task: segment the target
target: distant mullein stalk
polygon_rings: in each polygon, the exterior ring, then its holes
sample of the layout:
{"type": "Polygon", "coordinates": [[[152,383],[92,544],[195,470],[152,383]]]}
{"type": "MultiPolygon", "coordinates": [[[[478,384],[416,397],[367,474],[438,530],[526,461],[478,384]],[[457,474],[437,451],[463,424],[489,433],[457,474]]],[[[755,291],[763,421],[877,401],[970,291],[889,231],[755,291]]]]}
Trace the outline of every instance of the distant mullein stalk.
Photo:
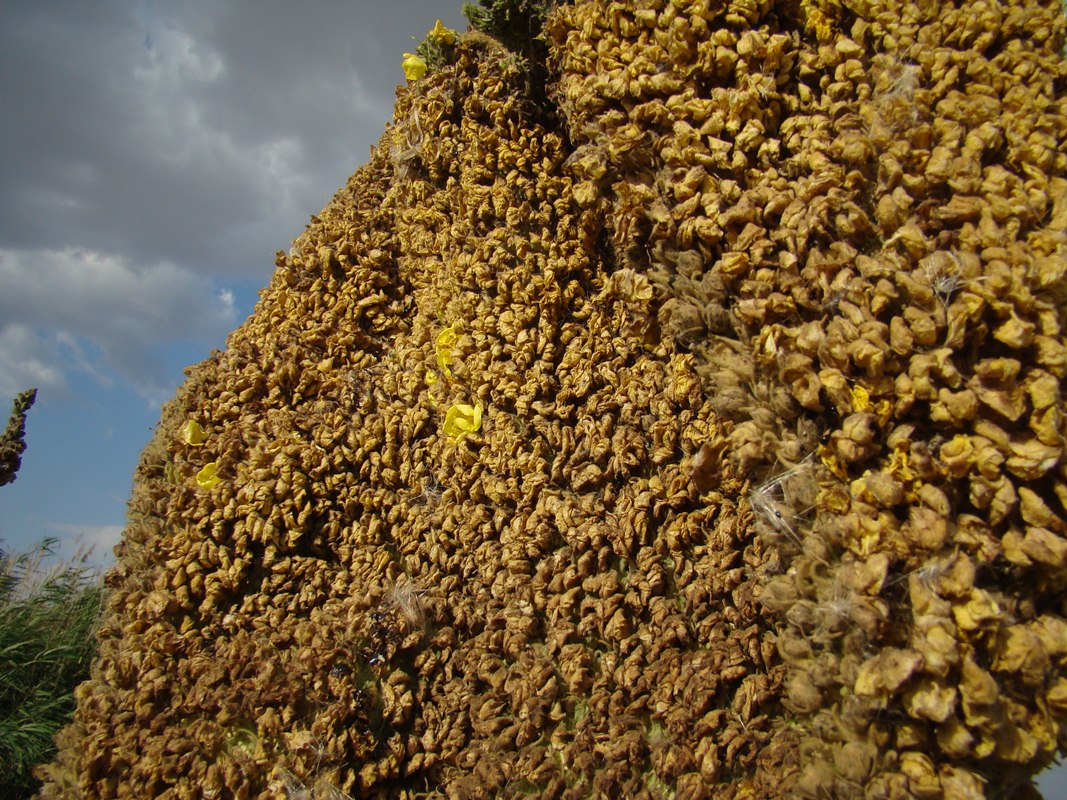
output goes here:
{"type": "Polygon", "coordinates": [[[0,486],[13,482],[21,463],[21,457],[26,448],[25,439],[25,428],[26,414],[35,401],[37,389],[30,389],[18,395],[14,400],[12,413],[5,430],[0,438],[0,486]]]}

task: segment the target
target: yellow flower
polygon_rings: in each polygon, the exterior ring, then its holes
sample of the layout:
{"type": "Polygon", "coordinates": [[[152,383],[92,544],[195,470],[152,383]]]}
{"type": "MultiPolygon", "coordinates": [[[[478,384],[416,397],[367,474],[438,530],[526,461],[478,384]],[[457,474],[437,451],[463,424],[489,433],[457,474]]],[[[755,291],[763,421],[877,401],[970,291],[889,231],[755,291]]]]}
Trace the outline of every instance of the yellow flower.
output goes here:
{"type": "Polygon", "coordinates": [[[851,393],[853,411],[862,413],[870,409],[871,405],[869,392],[861,386],[857,384],[852,388],[851,393]]]}
{"type": "Polygon", "coordinates": [[[425,381],[427,386],[431,386],[435,384],[437,380],[436,374],[431,370],[426,370],[425,377],[425,381]]]}
{"type": "Polygon", "coordinates": [[[402,66],[405,76],[408,81],[416,81],[423,77],[427,70],[427,64],[422,58],[415,54],[405,52],[402,66]]]}
{"type": "Polygon", "coordinates": [[[840,478],[847,479],[847,471],[839,461],[832,448],[825,445],[821,445],[818,449],[818,454],[822,463],[834,474],[840,478]]]}
{"type": "Polygon", "coordinates": [[[455,40],[455,31],[448,28],[444,27],[440,19],[438,19],[435,24],[434,28],[428,33],[428,38],[435,43],[449,45],[454,44],[455,40]]]}
{"type": "Polygon", "coordinates": [[[453,353],[454,346],[458,340],[458,335],[453,326],[449,326],[440,332],[436,338],[435,343],[435,349],[438,366],[442,373],[448,378],[452,378],[452,373],[449,366],[454,360],[453,353]]]}
{"type": "Polygon", "coordinates": [[[194,420],[188,420],[180,430],[180,434],[183,440],[189,445],[198,446],[203,444],[206,438],[205,432],[200,424],[194,420]]]}
{"type": "Polygon", "coordinates": [[[461,439],[464,435],[478,431],[481,425],[482,411],[480,404],[472,407],[466,404],[454,404],[447,410],[443,429],[446,435],[455,441],[461,439]]]}
{"type": "Polygon", "coordinates": [[[890,455],[887,466],[889,472],[899,478],[901,481],[906,482],[914,480],[916,476],[909,463],[910,447],[908,442],[900,442],[895,445],[893,450],[890,455]]]}
{"type": "Polygon", "coordinates": [[[196,477],[197,483],[203,488],[209,490],[219,483],[220,479],[217,474],[217,462],[209,462],[199,471],[196,477]]]}

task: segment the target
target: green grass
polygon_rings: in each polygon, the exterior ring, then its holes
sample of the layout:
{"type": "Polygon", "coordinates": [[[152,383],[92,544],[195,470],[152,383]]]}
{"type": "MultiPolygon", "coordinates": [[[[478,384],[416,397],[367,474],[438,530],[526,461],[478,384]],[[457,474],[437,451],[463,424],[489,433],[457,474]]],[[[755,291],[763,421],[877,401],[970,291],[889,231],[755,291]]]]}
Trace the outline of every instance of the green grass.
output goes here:
{"type": "Polygon", "coordinates": [[[73,689],[88,677],[96,643],[93,635],[106,597],[99,573],[85,564],[86,555],[45,570],[44,561],[53,554],[57,539],[45,539],[32,552],[16,555],[0,554],[0,786],[5,787],[7,797],[18,799],[31,797],[39,785],[32,775],[33,766],[51,759],[55,752],[53,735],[71,719],[75,705],[73,689]]]}

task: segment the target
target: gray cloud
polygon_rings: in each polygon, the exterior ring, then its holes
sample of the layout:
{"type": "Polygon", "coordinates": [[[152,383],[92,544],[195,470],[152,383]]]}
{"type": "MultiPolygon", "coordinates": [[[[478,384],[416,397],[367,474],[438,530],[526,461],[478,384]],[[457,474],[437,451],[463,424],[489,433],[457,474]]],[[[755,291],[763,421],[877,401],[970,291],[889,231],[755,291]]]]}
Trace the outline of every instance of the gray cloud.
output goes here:
{"type": "Polygon", "coordinates": [[[1,396],[22,385],[63,386],[56,369],[86,371],[106,383],[109,373],[117,373],[146,396],[157,392],[168,383],[157,343],[185,340],[215,341],[233,326],[236,318],[232,292],[212,289],[212,282],[174,265],[164,263],[136,268],[118,257],[70,249],[0,251],[0,284],[6,289],[0,297],[0,342],[6,345],[4,361],[17,361],[0,380],[1,396]]]}
{"type": "Polygon", "coordinates": [[[34,1],[6,4],[0,29],[0,100],[7,112],[0,128],[0,182],[0,335],[13,376],[55,386],[71,369],[120,375],[145,392],[161,380],[161,352],[171,340],[218,342],[221,327],[234,325],[236,311],[221,290],[231,282],[266,283],[273,268],[273,252],[284,249],[368,155],[390,117],[403,50],[411,50],[437,17],[461,28],[460,3],[398,0],[386,4],[348,0],[308,3],[249,0],[155,4],[148,0],[100,4],[34,1]]]}

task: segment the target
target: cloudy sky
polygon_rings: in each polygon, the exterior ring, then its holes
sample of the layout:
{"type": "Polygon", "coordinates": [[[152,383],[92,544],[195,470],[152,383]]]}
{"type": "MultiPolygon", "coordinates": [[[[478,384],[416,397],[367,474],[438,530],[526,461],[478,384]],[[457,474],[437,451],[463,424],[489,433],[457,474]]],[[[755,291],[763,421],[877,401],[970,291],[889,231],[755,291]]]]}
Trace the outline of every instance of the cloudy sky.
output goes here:
{"type": "Polygon", "coordinates": [[[412,50],[439,17],[448,26],[465,30],[460,0],[317,0],[313,3],[248,0],[201,2],[8,0],[0,6],[0,319],[0,415],[5,420],[14,394],[33,386],[40,392],[28,420],[27,449],[17,481],[0,489],[0,547],[17,552],[48,536],[96,545],[96,561],[107,561],[122,529],[134,466],[158,419],[160,404],[174,394],[186,366],[201,360],[247,317],[273,270],[274,259],[367,157],[391,116],[403,52],[412,50]]]}

